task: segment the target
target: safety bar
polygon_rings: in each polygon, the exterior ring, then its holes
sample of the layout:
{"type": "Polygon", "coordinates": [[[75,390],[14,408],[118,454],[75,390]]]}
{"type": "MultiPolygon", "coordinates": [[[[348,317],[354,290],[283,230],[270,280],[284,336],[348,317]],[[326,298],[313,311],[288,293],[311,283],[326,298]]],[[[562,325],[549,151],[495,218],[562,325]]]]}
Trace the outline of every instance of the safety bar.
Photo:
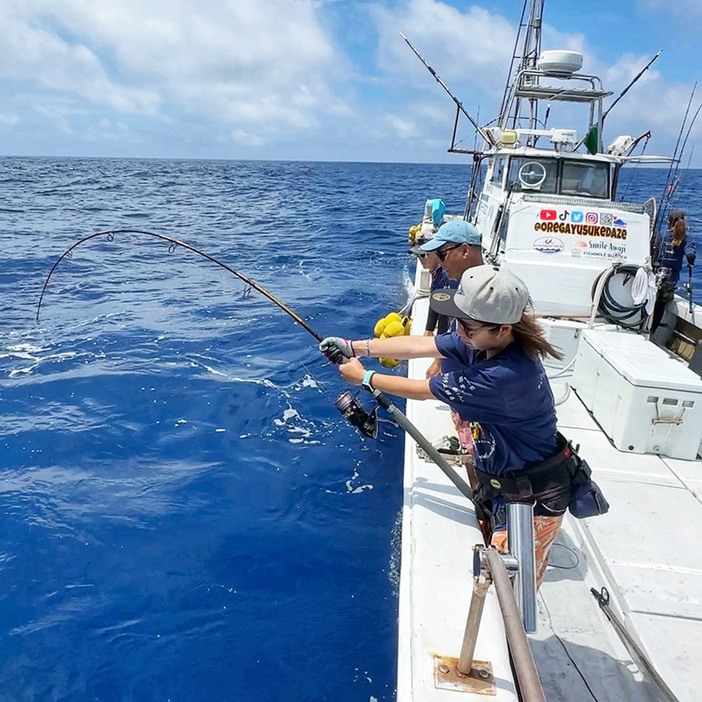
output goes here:
{"type": "Polygon", "coordinates": [[[516,601],[508,570],[514,570],[516,565],[508,554],[506,559],[493,547],[488,548],[478,545],[475,549],[474,571],[475,571],[473,594],[461,651],[457,666],[458,674],[469,675],[471,671],[474,651],[486,594],[491,582],[494,582],[504,624],[506,636],[521,697],[524,702],[546,702],[543,690],[516,601]]]}
{"type": "Polygon", "coordinates": [[[508,645],[514,662],[514,667],[522,698],[526,702],[546,702],[542,686],[525,631],[519,613],[507,570],[500,554],[493,548],[485,550],[485,560],[493,580],[504,623],[508,645]]]}

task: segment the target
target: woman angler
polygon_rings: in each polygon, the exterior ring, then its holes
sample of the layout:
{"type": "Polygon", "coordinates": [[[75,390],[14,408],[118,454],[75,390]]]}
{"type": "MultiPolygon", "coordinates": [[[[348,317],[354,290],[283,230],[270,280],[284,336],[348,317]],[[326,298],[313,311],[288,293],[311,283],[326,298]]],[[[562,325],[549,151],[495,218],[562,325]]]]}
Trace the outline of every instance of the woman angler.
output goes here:
{"type": "MultiPolygon", "coordinates": [[[[580,460],[557,430],[554,400],[541,360],[548,355],[558,358],[562,356],[546,339],[531,309],[529,292],[522,280],[509,271],[486,265],[466,269],[456,290],[444,289],[432,292],[430,304],[435,313],[456,319],[455,331],[434,336],[413,336],[349,341],[338,337],[325,338],[319,349],[336,364],[346,382],[409,399],[438,399],[451,406],[471,436],[474,465],[479,484],[474,496],[486,542],[506,550],[506,501],[534,503],[537,584],[541,583],[547,565],[549,552],[577,486],[593,487],[586,462],[580,460]],[[424,357],[451,360],[451,370],[426,379],[413,379],[366,370],[358,359],[363,356],[405,359],[424,357]]],[[[600,513],[607,510],[603,497],[600,513]]]]}

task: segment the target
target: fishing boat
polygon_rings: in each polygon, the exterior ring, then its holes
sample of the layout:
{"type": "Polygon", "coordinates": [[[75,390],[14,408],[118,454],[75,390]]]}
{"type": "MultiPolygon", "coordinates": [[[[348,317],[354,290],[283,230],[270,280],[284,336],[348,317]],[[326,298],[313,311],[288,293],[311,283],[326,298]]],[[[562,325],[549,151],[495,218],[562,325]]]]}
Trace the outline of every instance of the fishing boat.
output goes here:
{"type": "MultiPolygon", "coordinates": [[[[557,404],[559,430],[579,448],[610,503],[609,513],[584,520],[566,516],[541,590],[527,593],[528,563],[510,528],[510,556],[487,554],[472,504],[412,437],[407,437],[405,449],[399,621],[397,698],[400,702],[434,700],[702,700],[697,660],[702,652],[702,459],[702,320],[701,309],[682,293],[667,304],[661,326],[651,334],[651,310],[656,288],[650,245],[666,204],[653,196],[643,203],[617,200],[621,168],[643,157],[633,155],[642,138],[616,134],[606,143],[604,101],[610,96],[598,76],[582,72],[582,55],[574,51],[541,50],[543,0],[527,0],[522,11],[511,71],[498,118],[484,127],[472,122],[485,145],[470,151],[474,164],[465,213],[438,214],[431,192],[416,232],[430,237],[441,223],[457,217],[471,220],[482,234],[484,260],[514,272],[528,284],[536,312],[550,342],[564,352],[564,359],[546,368],[557,404]],[[578,109],[584,118],[577,129],[571,128],[578,109]],[[537,618],[528,623],[529,595],[537,618]],[[559,117],[546,105],[560,106],[559,117]]],[[[407,417],[435,447],[455,433],[447,407],[438,401],[407,402],[407,417]]],[[[428,309],[429,275],[418,264],[414,281],[413,334],[422,334],[428,309]]],[[[430,361],[414,360],[408,363],[409,378],[423,378],[430,361]]],[[[465,108],[457,101],[456,121],[465,108]]]]}

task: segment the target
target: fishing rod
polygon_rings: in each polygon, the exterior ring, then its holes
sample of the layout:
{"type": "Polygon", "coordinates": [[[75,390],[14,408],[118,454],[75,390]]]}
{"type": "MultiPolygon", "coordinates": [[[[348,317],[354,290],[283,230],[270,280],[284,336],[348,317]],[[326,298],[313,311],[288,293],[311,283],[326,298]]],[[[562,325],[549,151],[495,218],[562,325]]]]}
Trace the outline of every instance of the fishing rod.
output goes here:
{"type": "Polygon", "coordinates": [[[688,263],[688,282],[685,286],[688,295],[689,309],[689,313],[692,314],[693,312],[693,266],[688,263]]]}
{"type": "Polygon", "coordinates": [[[602,116],[601,120],[603,123],[606,117],[612,109],[630,89],[643,75],[658,58],[662,52],[661,48],[655,55],[646,65],[630,82],[606,110],[602,116]]]}
{"type": "MultiPolygon", "coordinates": [[[[670,203],[675,193],[680,182],[680,178],[678,173],[689,137],[693,127],[702,109],[702,102],[697,108],[689,124],[680,148],[679,155],[675,168],[671,182],[667,185],[666,194],[666,199],[665,204],[670,203]]],[[[694,145],[687,165],[688,170],[694,150],[694,145]]]]}
{"type": "Polygon", "coordinates": [[[433,68],[425,60],[402,32],[400,35],[441,86],[453,100],[459,110],[464,114],[480,135],[490,146],[495,146],[496,142],[490,134],[482,129],[478,124],[465,109],[459,99],[455,97],[433,68]]]}
{"type": "MultiPolygon", "coordinates": [[[[676,191],[681,179],[677,174],[677,169],[676,173],[672,181],[668,187],[667,192],[667,200],[670,201],[675,194],[676,191]]],[[[685,170],[689,170],[693,155],[695,148],[694,144],[689,154],[687,165],[685,170]]],[[[681,160],[683,153],[681,150],[681,160]]],[[[685,142],[685,144],[687,140],[687,136],[685,142]]]]}
{"type": "Polygon", "coordinates": [[[670,197],[671,186],[678,170],[680,160],[679,151],[680,144],[694,97],[696,91],[697,83],[696,81],[692,89],[683,118],[676,142],[673,154],[665,182],[663,193],[661,197],[661,202],[654,225],[654,231],[660,228],[663,215],[670,197]]]}
{"type": "MultiPolygon", "coordinates": [[[[342,392],[334,403],[342,415],[366,437],[377,438],[378,426],[377,408],[382,406],[397,424],[412,437],[467,498],[473,502],[472,489],[453,469],[439,452],[395,405],[381,391],[373,390],[371,394],[377,405],[370,414],[350,391],[342,392]]],[[[64,251],[52,267],[44,283],[37,307],[36,322],[39,323],[41,305],[51,277],[63,259],[72,255],[73,250],[84,243],[103,236],[109,241],[114,241],[114,234],[137,234],[153,237],[169,243],[169,254],[179,246],[202,257],[226,270],[263,295],[291,317],[297,323],[319,342],[324,339],[292,309],[263,287],[247,276],[185,242],[162,234],[143,230],[129,229],[115,229],[97,232],[82,238],[64,251]]]]}
{"type": "Polygon", "coordinates": [[[45,281],[37,308],[36,317],[36,322],[39,323],[39,319],[42,301],[52,275],[63,259],[71,256],[73,250],[82,244],[98,237],[105,236],[108,241],[114,241],[114,234],[137,234],[150,236],[170,243],[169,253],[173,252],[178,245],[220,266],[240,279],[250,287],[258,291],[290,316],[316,339],[321,342],[323,337],[315,331],[296,313],[271,293],[251,279],[222,262],[187,243],[165,235],[144,230],[128,229],[115,229],[102,231],[86,236],[75,243],[62,254],[52,267],[45,281]]]}

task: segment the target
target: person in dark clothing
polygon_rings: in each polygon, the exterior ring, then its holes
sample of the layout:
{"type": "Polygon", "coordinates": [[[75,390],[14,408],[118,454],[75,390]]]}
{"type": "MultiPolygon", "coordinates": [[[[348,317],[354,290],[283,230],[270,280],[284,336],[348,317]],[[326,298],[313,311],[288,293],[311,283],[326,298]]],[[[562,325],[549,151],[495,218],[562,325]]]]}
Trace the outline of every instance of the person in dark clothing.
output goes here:
{"type": "MultiPolygon", "coordinates": [[[[443,269],[439,258],[434,251],[425,251],[421,249],[421,244],[426,243],[422,241],[410,249],[410,253],[416,255],[423,268],[430,271],[431,277],[430,294],[437,290],[445,288],[455,288],[459,282],[449,278],[443,269]]],[[[434,310],[430,308],[427,317],[424,336],[433,336],[435,332],[438,334],[442,334],[448,331],[450,320],[445,315],[440,315],[434,310]]]]}
{"type": "MultiPolygon", "coordinates": [[[[427,321],[425,327],[425,335],[430,336],[435,334],[442,334],[448,331],[451,319],[441,314],[430,308],[427,317],[427,321]]],[[[432,272],[432,277],[431,292],[445,288],[454,289],[458,286],[458,281],[449,278],[440,265],[432,272]]],[[[427,254],[436,258],[436,254],[427,254]]]]}
{"type": "Polygon", "coordinates": [[[672,210],[668,218],[668,226],[665,234],[657,236],[654,243],[652,259],[654,269],[661,280],[651,322],[652,334],[660,325],[666,306],[673,300],[685,258],[690,267],[694,266],[696,258],[696,248],[695,243],[687,232],[683,210],[672,210]]]}
{"type": "MultiPolygon", "coordinates": [[[[464,220],[453,220],[442,225],[432,238],[417,247],[419,253],[432,253],[437,257],[446,276],[447,282],[445,288],[455,289],[464,272],[469,268],[483,265],[482,250],[482,237],[476,227],[464,220]]],[[[440,360],[436,359],[428,368],[426,374],[428,378],[438,374],[442,371],[446,372],[453,362],[447,359],[440,360]]],[[[441,285],[432,283],[431,292],[441,289],[441,285]]],[[[448,331],[451,327],[451,320],[446,318],[447,328],[443,331],[448,331]]]]}
{"type": "MultiPolygon", "coordinates": [[[[439,399],[456,411],[472,438],[476,470],[492,482],[494,494],[489,495],[494,519],[490,521],[490,541],[499,549],[506,548],[504,509],[505,498],[500,489],[500,478],[529,470],[529,466],[546,460],[557,451],[556,414],[554,400],[541,360],[549,355],[562,359],[562,354],[547,341],[531,310],[529,294],[525,284],[512,273],[484,264],[465,271],[457,290],[439,290],[432,294],[431,304],[438,312],[457,319],[456,330],[433,338],[410,336],[393,338],[350,341],[337,337],[325,338],[319,349],[336,364],[343,358],[349,360],[338,368],[347,382],[410,399],[439,399]],[[453,359],[458,364],[454,370],[423,380],[366,371],[358,359],[363,354],[373,357],[387,356],[408,359],[424,357],[453,359]]],[[[555,539],[570,499],[570,484],[565,483],[536,498],[534,523],[536,550],[537,584],[543,578],[551,545],[555,539]]]]}

